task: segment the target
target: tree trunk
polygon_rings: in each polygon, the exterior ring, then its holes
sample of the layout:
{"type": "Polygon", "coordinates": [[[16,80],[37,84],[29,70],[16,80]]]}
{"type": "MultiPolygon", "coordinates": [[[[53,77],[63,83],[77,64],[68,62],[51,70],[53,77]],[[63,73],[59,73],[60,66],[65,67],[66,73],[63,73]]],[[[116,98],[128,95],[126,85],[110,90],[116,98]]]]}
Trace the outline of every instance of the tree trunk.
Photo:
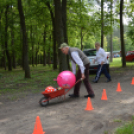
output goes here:
{"type": "Polygon", "coordinates": [[[120,34],[121,44],[121,48],[122,62],[122,67],[126,67],[126,63],[125,52],[124,37],[124,33],[123,20],[123,8],[124,0],[120,0],[120,34]]]}
{"type": "Polygon", "coordinates": [[[55,18],[53,14],[52,9],[50,6],[50,3],[48,2],[45,4],[47,5],[51,15],[52,23],[53,28],[52,32],[53,38],[52,36],[53,40],[53,69],[57,69],[57,57],[56,59],[57,55],[57,53],[56,49],[57,51],[56,46],[56,31],[55,22],[55,18]]]}
{"type": "Polygon", "coordinates": [[[14,70],[16,67],[16,60],[15,56],[14,43],[14,33],[12,29],[11,34],[12,39],[11,42],[12,48],[12,52],[13,64],[12,62],[13,66],[14,70]]]}
{"type": "MultiPolygon", "coordinates": [[[[67,29],[67,23],[66,25],[67,19],[67,0],[62,0],[62,17],[63,27],[64,41],[65,42],[68,44],[68,40],[67,29]]],[[[68,68],[70,71],[69,57],[67,54],[67,60],[68,68]]]]}
{"type": "MultiPolygon", "coordinates": [[[[2,34],[1,34],[0,38],[2,39],[0,40],[2,44],[1,43],[2,50],[2,54],[1,63],[1,67],[4,67],[5,71],[6,69],[6,59],[5,52],[4,39],[3,41],[4,38],[2,34]]],[[[1,19],[1,16],[2,12],[1,10],[0,17],[0,31],[2,31],[1,21],[2,23],[1,19]]]]}
{"type": "Polygon", "coordinates": [[[14,25],[13,12],[13,8],[11,6],[12,12],[12,22],[11,35],[11,39],[12,53],[12,62],[13,60],[12,65],[15,70],[16,68],[16,61],[15,54],[14,41],[14,25]]]}
{"type": "Polygon", "coordinates": [[[43,56],[43,66],[46,66],[46,54],[45,49],[46,37],[46,32],[44,27],[44,37],[43,35],[44,40],[44,44],[43,49],[44,47],[43,56]]]}
{"type": "Polygon", "coordinates": [[[34,45],[33,41],[32,30],[33,32],[32,28],[33,29],[31,24],[30,38],[31,38],[32,51],[32,55],[31,59],[32,57],[31,61],[33,68],[34,66],[34,46],[33,43],[34,45]]]}
{"type": "Polygon", "coordinates": [[[25,55],[24,56],[24,64],[25,74],[25,78],[31,78],[29,65],[28,60],[28,48],[27,35],[26,31],[25,18],[23,13],[23,9],[21,0],[18,0],[18,8],[20,19],[20,23],[23,34],[23,43],[25,55]]]}
{"type": "MultiPolygon", "coordinates": [[[[19,59],[20,66],[24,69],[22,70],[25,70],[24,65],[24,57],[25,53],[24,50],[24,46],[22,42],[23,41],[20,42],[21,46],[21,51],[22,49],[21,53],[21,57],[19,59]]],[[[22,31],[20,26],[20,39],[23,40],[23,36],[22,31]]]]}
{"type": "Polygon", "coordinates": [[[44,50],[43,53],[43,66],[46,66],[46,54],[44,50]]]}
{"type": "Polygon", "coordinates": [[[8,50],[8,30],[7,32],[8,28],[8,19],[7,15],[8,13],[9,5],[6,6],[5,17],[6,19],[5,24],[6,22],[5,27],[5,49],[7,57],[8,63],[8,71],[12,71],[12,64],[10,54],[8,50]]]}
{"type": "Polygon", "coordinates": [[[113,51],[113,0],[111,0],[111,23],[112,31],[110,35],[110,62],[114,61],[113,60],[113,53],[112,55],[113,51]]]}
{"type": "Polygon", "coordinates": [[[35,56],[36,60],[35,58],[36,62],[36,67],[38,63],[38,49],[36,47],[36,58],[35,56]]]}
{"type": "Polygon", "coordinates": [[[112,57],[113,53],[112,55],[113,51],[113,33],[111,33],[110,36],[110,62],[114,61],[113,60],[113,55],[112,57]]]}
{"type": "Polygon", "coordinates": [[[101,0],[101,46],[103,49],[104,39],[104,20],[103,17],[104,19],[103,10],[103,6],[104,0],[101,0]]]}
{"type": "MultiPolygon", "coordinates": [[[[67,19],[67,0],[63,0],[62,3],[62,17],[63,27],[64,41],[65,42],[68,44],[68,40],[67,31],[67,23],[66,25],[67,19]]],[[[67,54],[67,60],[68,68],[70,71],[69,57],[67,54]]]]}
{"type": "Polygon", "coordinates": [[[39,47],[39,43],[38,41],[38,45],[36,49],[36,67],[38,63],[38,57],[39,47]]]}
{"type": "MultiPolygon", "coordinates": [[[[62,18],[61,1],[59,0],[54,0],[55,6],[55,14],[56,28],[56,36],[58,47],[60,47],[60,46],[64,41],[63,27],[62,18]]],[[[59,64],[59,72],[66,70],[68,70],[67,58],[66,57],[61,51],[61,50],[58,49],[59,64]]]]}
{"type": "Polygon", "coordinates": [[[82,43],[83,39],[82,30],[82,26],[81,28],[81,51],[83,48],[83,44],[82,43]]]}

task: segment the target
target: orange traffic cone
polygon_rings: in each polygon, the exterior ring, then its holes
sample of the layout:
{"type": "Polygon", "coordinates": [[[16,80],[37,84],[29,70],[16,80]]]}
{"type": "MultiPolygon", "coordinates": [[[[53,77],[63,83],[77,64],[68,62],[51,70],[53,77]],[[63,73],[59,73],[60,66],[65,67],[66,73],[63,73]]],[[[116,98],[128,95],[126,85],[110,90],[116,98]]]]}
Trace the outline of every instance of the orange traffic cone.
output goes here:
{"type": "Polygon", "coordinates": [[[134,76],[132,79],[132,83],[130,84],[134,85],[134,76]]]}
{"type": "Polygon", "coordinates": [[[115,91],[120,92],[122,91],[121,88],[120,83],[118,83],[117,88],[118,89],[115,91]]]}
{"type": "Polygon", "coordinates": [[[39,116],[38,117],[37,115],[35,124],[33,134],[44,134],[46,132],[43,132],[43,130],[39,116]]]}
{"type": "Polygon", "coordinates": [[[102,97],[101,100],[107,100],[107,98],[106,89],[103,89],[102,97]]]}
{"type": "Polygon", "coordinates": [[[92,106],[90,99],[90,97],[88,97],[87,105],[85,109],[86,110],[93,110],[94,108],[92,106]]]}

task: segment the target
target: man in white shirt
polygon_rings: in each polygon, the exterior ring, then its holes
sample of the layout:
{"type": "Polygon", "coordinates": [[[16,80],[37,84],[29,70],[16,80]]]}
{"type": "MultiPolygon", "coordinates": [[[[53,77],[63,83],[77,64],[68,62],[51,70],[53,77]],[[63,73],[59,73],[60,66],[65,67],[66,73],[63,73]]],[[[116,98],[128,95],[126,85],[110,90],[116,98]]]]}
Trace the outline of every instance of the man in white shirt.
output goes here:
{"type": "Polygon", "coordinates": [[[103,51],[105,50],[101,48],[99,43],[95,43],[95,47],[97,51],[96,54],[96,58],[95,56],[94,63],[96,61],[99,65],[98,66],[97,73],[95,79],[92,81],[95,83],[97,83],[100,77],[101,73],[104,73],[107,78],[107,82],[110,82],[111,81],[111,77],[107,71],[107,67],[106,69],[107,63],[107,55],[105,51],[103,51]]]}
{"type": "MultiPolygon", "coordinates": [[[[59,49],[61,49],[62,52],[66,55],[68,54],[69,55],[71,59],[72,69],[73,72],[76,76],[76,81],[78,81],[81,77],[83,80],[83,81],[88,93],[88,95],[83,96],[85,97],[89,97],[93,98],[95,95],[91,86],[89,82],[89,61],[85,54],[79,49],[77,48],[69,47],[66,43],[62,43],[59,49]],[[79,68],[76,75],[76,63],[79,67],[79,68]]],[[[74,88],[74,93],[69,95],[71,97],[79,97],[79,93],[81,82],[81,81],[77,83],[74,88]]]]}

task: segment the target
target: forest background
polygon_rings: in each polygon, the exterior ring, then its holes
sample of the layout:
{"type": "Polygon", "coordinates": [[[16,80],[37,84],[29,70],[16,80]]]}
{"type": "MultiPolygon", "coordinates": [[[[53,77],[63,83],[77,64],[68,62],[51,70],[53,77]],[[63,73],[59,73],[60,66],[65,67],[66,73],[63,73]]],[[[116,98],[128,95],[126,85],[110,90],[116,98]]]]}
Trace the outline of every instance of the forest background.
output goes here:
{"type": "MultiPolygon", "coordinates": [[[[21,66],[25,73],[25,78],[31,78],[30,69],[29,65],[36,66],[39,64],[46,66],[46,64],[52,64],[54,69],[59,69],[59,73],[61,71],[70,69],[69,58],[62,54],[58,49],[58,48],[62,42],[66,42],[72,47],[77,47],[82,50],[87,49],[94,48],[95,42],[100,42],[102,47],[109,52],[117,51],[121,51],[122,55],[122,67],[126,66],[125,56],[125,52],[133,50],[134,38],[134,3],[130,0],[91,0],[93,1],[87,0],[34,0],[5,0],[0,2],[0,68],[3,68],[5,70],[11,71],[17,67],[17,66],[21,66]]],[[[111,61],[112,63],[112,56],[111,61]]]]}

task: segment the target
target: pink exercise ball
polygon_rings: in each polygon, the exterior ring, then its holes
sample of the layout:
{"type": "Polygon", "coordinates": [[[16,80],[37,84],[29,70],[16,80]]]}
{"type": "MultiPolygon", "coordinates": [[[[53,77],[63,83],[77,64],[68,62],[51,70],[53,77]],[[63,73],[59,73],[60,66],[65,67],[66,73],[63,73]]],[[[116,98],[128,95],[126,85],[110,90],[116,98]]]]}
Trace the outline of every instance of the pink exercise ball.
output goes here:
{"type": "Polygon", "coordinates": [[[57,82],[59,86],[65,88],[66,89],[71,88],[75,85],[76,79],[75,75],[70,71],[63,71],[58,75],[57,80],[57,82]]]}

